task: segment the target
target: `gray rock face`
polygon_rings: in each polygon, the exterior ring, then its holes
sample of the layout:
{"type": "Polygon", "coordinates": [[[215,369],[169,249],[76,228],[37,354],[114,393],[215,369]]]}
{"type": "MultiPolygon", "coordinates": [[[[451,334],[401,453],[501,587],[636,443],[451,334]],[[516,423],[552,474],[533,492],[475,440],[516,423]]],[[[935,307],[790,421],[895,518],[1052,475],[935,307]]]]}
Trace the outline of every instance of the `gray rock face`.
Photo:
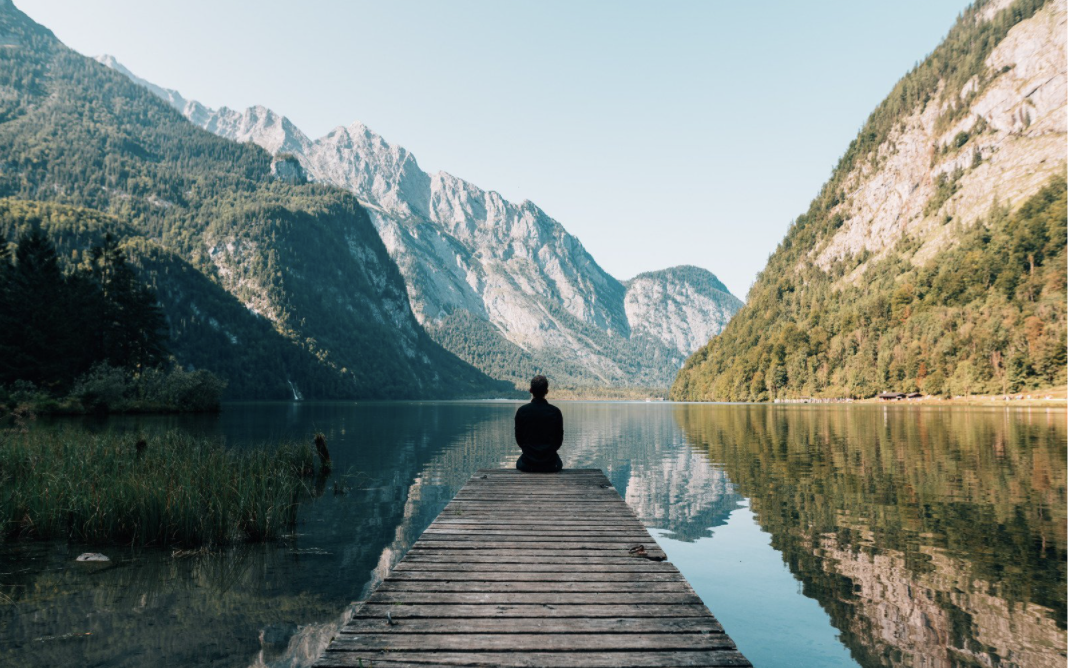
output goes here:
{"type": "Polygon", "coordinates": [[[633,331],[667,343],[685,357],[705,344],[722,330],[733,314],[742,307],[743,302],[730,293],[724,285],[711,273],[698,267],[682,266],[641,274],[628,282],[624,306],[633,331]]]}
{"type": "MultiPolygon", "coordinates": [[[[905,235],[920,242],[913,260],[918,264],[928,261],[958,237],[957,226],[967,226],[986,215],[995,203],[1017,207],[1047,184],[1052,175],[1064,173],[1068,87],[1068,2],[1053,0],[1031,18],[1014,26],[986,59],[983,75],[970,79],[958,98],[913,109],[877,150],[878,169],[863,161],[848,175],[843,201],[833,210],[846,222],[827,242],[812,250],[811,259],[822,269],[866,251],[871,257],[842,280],[858,281],[870,263],[880,258],[905,235]],[[940,177],[954,183],[952,195],[940,202],[935,197],[940,177]],[[939,121],[952,105],[962,106],[956,122],[943,126],[939,121]]],[[[989,4],[981,16],[987,21],[1008,4],[1003,0],[989,4]]]]}
{"type": "Polygon", "coordinates": [[[426,174],[406,148],[391,144],[358,121],[312,141],[284,117],[258,105],[240,113],[226,108],[214,110],[136,77],[108,55],[97,59],[150,89],[199,126],[230,139],[255,142],[273,154],[293,154],[309,179],[350,189],[370,211],[379,234],[405,279],[410,305],[418,320],[444,347],[493,376],[520,381],[535,370],[551,374],[564,385],[667,386],[685,358],[721,329],[742,304],[709,272],[691,267],[644,274],[625,285],[607,273],[563,226],[529,201],[516,204],[447,173],[426,174]]]}
{"type": "Polygon", "coordinates": [[[297,184],[306,182],[307,180],[304,170],[298,159],[290,154],[279,154],[272,160],[271,169],[272,176],[284,182],[297,184]]]}

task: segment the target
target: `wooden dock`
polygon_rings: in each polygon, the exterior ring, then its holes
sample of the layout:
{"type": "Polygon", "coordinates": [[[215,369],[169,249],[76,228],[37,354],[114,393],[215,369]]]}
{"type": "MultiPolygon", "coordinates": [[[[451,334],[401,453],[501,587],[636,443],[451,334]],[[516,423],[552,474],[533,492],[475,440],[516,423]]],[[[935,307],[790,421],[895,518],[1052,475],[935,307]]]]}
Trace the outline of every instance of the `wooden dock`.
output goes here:
{"type": "Polygon", "coordinates": [[[499,666],[584,667],[751,666],[706,607],[599,469],[577,469],[549,475],[525,474],[512,470],[478,470],[428,528],[394,570],[357,610],[315,665],[319,667],[499,666]]]}

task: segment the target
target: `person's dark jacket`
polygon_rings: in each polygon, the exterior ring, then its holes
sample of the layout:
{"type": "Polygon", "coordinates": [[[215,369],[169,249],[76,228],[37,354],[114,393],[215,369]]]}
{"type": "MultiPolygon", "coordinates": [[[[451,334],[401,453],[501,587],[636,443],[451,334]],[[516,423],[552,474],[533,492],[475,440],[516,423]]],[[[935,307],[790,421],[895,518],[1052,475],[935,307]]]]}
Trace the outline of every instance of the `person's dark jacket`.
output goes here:
{"type": "Polygon", "coordinates": [[[543,398],[533,398],[531,402],[520,407],[515,414],[515,439],[523,453],[516,465],[518,469],[533,471],[552,471],[560,469],[561,465],[557,452],[563,443],[563,421],[561,411],[543,398]]]}

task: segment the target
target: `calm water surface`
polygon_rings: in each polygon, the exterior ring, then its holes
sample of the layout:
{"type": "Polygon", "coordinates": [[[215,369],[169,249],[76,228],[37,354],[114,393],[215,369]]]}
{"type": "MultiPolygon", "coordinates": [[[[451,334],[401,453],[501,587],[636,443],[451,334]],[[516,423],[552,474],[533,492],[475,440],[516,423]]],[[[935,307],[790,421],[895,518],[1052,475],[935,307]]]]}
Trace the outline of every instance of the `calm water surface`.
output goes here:
{"type": "MultiPolygon", "coordinates": [[[[1065,666],[1066,643],[1066,412],[1062,410],[846,406],[694,405],[560,402],[565,416],[565,466],[601,468],[756,666],[1065,666]]],[[[230,405],[219,417],[145,418],[81,423],[85,428],[155,430],[174,426],[224,437],[234,448],[249,448],[277,438],[307,438],[315,430],[326,432],[337,471],[316,500],[304,506],[295,536],[281,544],[190,555],[160,550],[101,548],[113,561],[99,565],[73,562],[86,547],[52,543],[0,544],[0,666],[306,666],[342,623],[346,609],[385,576],[476,468],[512,465],[512,403],[412,403],[230,405]]]]}

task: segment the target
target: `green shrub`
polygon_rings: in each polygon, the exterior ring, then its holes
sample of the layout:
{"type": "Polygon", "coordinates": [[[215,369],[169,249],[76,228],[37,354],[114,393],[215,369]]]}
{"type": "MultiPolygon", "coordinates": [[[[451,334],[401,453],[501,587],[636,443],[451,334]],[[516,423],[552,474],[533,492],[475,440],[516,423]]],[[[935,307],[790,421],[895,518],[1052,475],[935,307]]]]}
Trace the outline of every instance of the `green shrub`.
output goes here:
{"type": "Polygon", "coordinates": [[[76,380],[71,392],[71,397],[75,399],[87,410],[95,412],[107,412],[113,408],[117,408],[125,403],[129,382],[129,374],[126,370],[105,364],[101,364],[92,368],[88,373],[76,380]]]}
{"type": "Polygon", "coordinates": [[[134,372],[101,363],[77,380],[71,392],[71,398],[77,401],[88,412],[205,412],[218,410],[225,382],[206,370],[186,371],[178,367],[168,370],[152,368],[134,372]]]}

